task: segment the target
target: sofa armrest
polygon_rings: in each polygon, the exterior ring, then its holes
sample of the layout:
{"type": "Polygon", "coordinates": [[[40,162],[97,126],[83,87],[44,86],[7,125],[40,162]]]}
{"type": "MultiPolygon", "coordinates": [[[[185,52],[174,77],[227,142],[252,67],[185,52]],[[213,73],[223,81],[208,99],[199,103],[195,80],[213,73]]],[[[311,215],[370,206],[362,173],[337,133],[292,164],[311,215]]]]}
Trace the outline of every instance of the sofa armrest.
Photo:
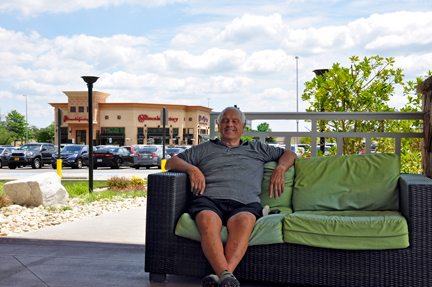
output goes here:
{"type": "Polygon", "coordinates": [[[401,174],[399,181],[400,203],[400,211],[407,220],[408,224],[410,241],[410,245],[421,248],[420,246],[424,246],[426,248],[430,239],[423,236],[426,234],[432,234],[432,220],[431,222],[432,214],[432,180],[419,174],[401,174]]]}
{"type": "Polygon", "coordinates": [[[175,227],[182,213],[186,211],[188,201],[191,195],[189,179],[187,173],[166,172],[151,174],[148,177],[147,204],[146,227],[146,270],[149,272],[166,273],[162,271],[167,264],[166,260],[169,260],[171,251],[177,244],[178,238],[174,233],[175,227]]]}
{"type": "Polygon", "coordinates": [[[148,179],[147,204],[146,231],[146,243],[154,237],[157,241],[164,240],[161,236],[164,232],[173,233],[176,225],[182,213],[185,212],[190,194],[187,190],[188,186],[188,177],[186,173],[163,172],[163,173],[149,174],[148,179]]]}

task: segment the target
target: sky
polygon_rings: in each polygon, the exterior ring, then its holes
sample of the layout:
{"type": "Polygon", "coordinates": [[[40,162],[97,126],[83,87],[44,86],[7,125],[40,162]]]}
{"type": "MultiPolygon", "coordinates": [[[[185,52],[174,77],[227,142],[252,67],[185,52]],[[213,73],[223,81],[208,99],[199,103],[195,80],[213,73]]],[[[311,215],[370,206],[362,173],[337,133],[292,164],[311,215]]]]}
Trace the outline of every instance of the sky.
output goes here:
{"type": "MultiPolygon", "coordinates": [[[[26,100],[29,125],[43,128],[54,122],[54,109],[47,103],[67,103],[67,98],[62,91],[86,91],[87,87],[81,76],[100,76],[93,89],[112,94],[106,101],[112,103],[120,102],[200,105],[220,111],[227,106],[237,105],[245,112],[296,112],[297,96],[299,100],[299,112],[305,111],[310,104],[301,100],[304,84],[315,76],[312,70],[329,68],[336,62],[349,68],[349,56],[369,57],[377,55],[395,58],[395,67],[404,69],[405,80],[412,80],[427,73],[432,67],[432,7],[430,0],[364,1],[320,0],[265,1],[251,0],[55,0],[0,0],[0,112],[2,116],[13,110],[26,115],[26,100]]],[[[400,90],[392,97],[391,105],[399,109],[407,100],[400,90]]],[[[269,124],[274,131],[285,130],[283,123],[269,124]]]]}

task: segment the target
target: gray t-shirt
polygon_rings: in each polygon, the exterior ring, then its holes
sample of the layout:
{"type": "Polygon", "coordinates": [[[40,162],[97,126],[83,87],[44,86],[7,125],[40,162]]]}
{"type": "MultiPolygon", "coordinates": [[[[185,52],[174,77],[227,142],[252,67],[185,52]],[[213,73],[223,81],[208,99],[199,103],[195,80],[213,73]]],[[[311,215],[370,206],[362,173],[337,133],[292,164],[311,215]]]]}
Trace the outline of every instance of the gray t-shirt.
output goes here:
{"type": "Polygon", "coordinates": [[[182,153],[178,154],[179,158],[199,168],[203,174],[206,180],[206,187],[203,196],[215,199],[231,199],[246,204],[254,202],[260,202],[259,198],[264,170],[264,163],[278,160],[284,152],[284,149],[271,146],[259,142],[241,141],[240,146],[228,147],[219,140],[215,139],[198,145],[182,153]]]}

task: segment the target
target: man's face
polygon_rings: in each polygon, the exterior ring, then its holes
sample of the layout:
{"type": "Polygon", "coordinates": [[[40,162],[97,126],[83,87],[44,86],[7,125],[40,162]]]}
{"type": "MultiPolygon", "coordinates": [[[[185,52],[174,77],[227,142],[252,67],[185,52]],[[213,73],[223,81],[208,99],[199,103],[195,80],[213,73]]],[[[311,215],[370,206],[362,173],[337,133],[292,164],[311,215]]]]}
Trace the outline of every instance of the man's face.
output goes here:
{"type": "Polygon", "coordinates": [[[220,134],[222,141],[226,140],[235,141],[240,141],[241,135],[244,133],[245,123],[242,123],[241,117],[239,113],[235,110],[227,110],[222,116],[220,122],[218,125],[218,130],[220,134]]]}

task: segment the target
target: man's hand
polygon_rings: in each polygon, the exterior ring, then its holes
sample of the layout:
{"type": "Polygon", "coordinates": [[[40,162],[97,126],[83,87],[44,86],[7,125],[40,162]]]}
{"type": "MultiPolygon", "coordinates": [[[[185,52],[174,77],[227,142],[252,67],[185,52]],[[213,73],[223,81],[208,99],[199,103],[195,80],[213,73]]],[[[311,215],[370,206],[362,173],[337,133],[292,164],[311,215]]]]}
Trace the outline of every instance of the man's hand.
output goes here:
{"type": "Polygon", "coordinates": [[[288,169],[294,164],[295,159],[297,156],[295,153],[289,150],[285,149],[284,154],[279,158],[278,165],[272,174],[270,181],[269,192],[269,196],[272,197],[274,196],[275,199],[279,198],[284,192],[285,178],[285,174],[288,169]]]}
{"type": "Polygon", "coordinates": [[[271,199],[274,195],[275,200],[276,199],[280,197],[284,193],[285,177],[285,172],[284,168],[280,167],[276,167],[271,176],[269,188],[269,195],[271,199]]]}
{"type": "Polygon", "coordinates": [[[201,195],[204,193],[205,187],[205,178],[201,171],[198,168],[194,167],[195,168],[191,168],[188,172],[191,183],[191,193],[192,191],[194,195],[201,195]]]}
{"type": "Polygon", "coordinates": [[[190,164],[183,160],[178,157],[171,157],[166,164],[166,169],[170,171],[177,171],[184,172],[188,173],[191,184],[191,191],[196,195],[203,195],[205,188],[205,178],[203,174],[197,167],[190,164]]]}

